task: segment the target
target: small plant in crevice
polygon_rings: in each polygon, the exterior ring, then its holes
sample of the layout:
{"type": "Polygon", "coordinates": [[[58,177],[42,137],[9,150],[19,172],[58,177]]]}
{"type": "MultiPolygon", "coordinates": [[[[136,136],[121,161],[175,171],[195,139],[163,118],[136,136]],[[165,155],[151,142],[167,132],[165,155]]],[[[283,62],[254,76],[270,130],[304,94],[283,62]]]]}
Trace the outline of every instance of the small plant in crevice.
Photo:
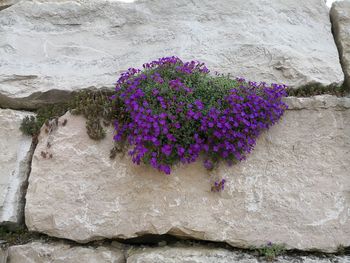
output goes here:
{"type": "Polygon", "coordinates": [[[132,68],[122,74],[117,82],[115,94],[111,97],[116,106],[115,141],[125,141],[134,148],[129,152],[135,164],[145,163],[165,173],[170,175],[172,165],[178,163],[190,163],[195,161],[202,155],[205,160],[204,166],[211,170],[221,159],[230,163],[243,160],[254,147],[256,139],[261,133],[279,120],[287,106],[282,100],[286,93],[284,85],[248,82],[241,78],[233,79],[223,75],[210,76],[205,64],[196,61],[184,62],[176,57],[167,57],[144,64],[143,70],[132,68]]]}
{"type": "Polygon", "coordinates": [[[346,251],[346,247],[343,245],[338,245],[337,249],[337,253],[340,255],[344,255],[346,251]]]}
{"type": "MultiPolygon", "coordinates": [[[[122,152],[131,146],[130,154],[134,163],[138,164],[142,162],[168,174],[171,170],[171,166],[177,163],[191,163],[203,156],[205,167],[209,170],[214,169],[217,163],[223,160],[230,164],[243,160],[252,149],[258,136],[272,125],[276,123],[283,114],[287,106],[282,100],[286,93],[286,86],[282,85],[251,82],[246,81],[242,78],[233,79],[223,75],[209,75],[209,71],[204,64],[196,61],[184,62],[176,57],[168,57],[144,64],[143,71],[132,68],[122,74],[118,81],[116,91],[100,90],[87,90],[75,93],[71,100],[64,104],[46,106],[38,110],[36,117],[27,117],[22,121],[21,129],[24,133],[37,136],[43,124],[55,119],[69,111],[73,114],[80,114],[86,118],[86,130],[90,138],[97,140],[104,138],[106,134],[105,128],[114,122],[115,128],[114,144],[109,157],[114,158],[118,152],[122,152]]],[[[224,187],[225,181],[215,182],[212,191],[221,191],[224,187]]],[[[45,158],[51,157],[49,153],[44,152],[45,158]]],[[[63,121],[62,126],[67,125],[63,121]]]]}
{"type": "Polygon", "coordinates": [[[259,248],[255,248],[259,255],[260,256],[264,257],[267,261],[272,261],[276,259],[276,257],[277,257],[283,254],[286,250],[286,249],[284,244],[273,244],[272,242],[268,242],[267,245],[259,248]]]}
{"type": "MultiPolygon", "coordinates": [[[[72,98],[68,103],[52,105],[47,105],[37,110],[36,116],[26,116],[22,121],[20,129],[25,134],[33,136],[37,136],[39,133],[41,128],[45,123],[45,131],[49,133],[52,119],[58,121],[58,118],[70,110],[74,114],[82,115],[87,119],[86,124],[87,132],[90,138],[97,140],[104,138],[105,134],[104,126],[109,126],[113,118],[112,103],[109,99],[110,91],[98,90],[83,90],[73,94],[72,98]]],[[[63,120],[61,124],[63,126],[67,125],[67,120],[63,120]]]]}
{"type": "Polygon", "coordinates": [[[73,98],[71,104],[72,114],[81,114],[87,119],[86,124],[87,133],[89,137],[95,140],[99,140],[104,138],[106,134],[104,127],[109,126],[114,118],[113,103],[109,100],[109,96],[112,94],[108,91],[103,91],[99,90],[94,92],[84,91],[77,93],[73,98]]]}
{"type": "Polygon", "coordinates": [[[28,135],[33,136],[38,134],[42,125],[37,120],[35,116],[26,116],[22,121],[20,126],[20,130],[25,134],[28,135]]]}
{"type": "Polygon", "coordinates": [[[0,240],[5,241],[7,244],[12,245],[22,244],[28,242],[33,238],[33,234],[29,233],[27,229],[25,228],[17,228],[13,230],[9,230],[8,228],[4,226],[0,226],[0,240]]]}
{"type": "Polygon", "coordinates": [[[20,124],[20,129],[24,134],[32,136],[37,136],[39,133],[41,128],[44,124],[46,122],[55,118],[57,118],[65,114],[66,112],[69,108],[68,104],[64,103],[65,104],[61,104],[47,105],[41,108],[36,111],[36,116],[26,116],[22,121],[21,126],[20,124]]]}
{"type": "Polygon", "coordinates": [[[222,179],[218,181],[215,181],[213,186],[211,187],[211,191],[214,192],[219,192],[224,190],[226,181],[225,179],[222,179]]]}
{"type": "Polygon", "coordinates": [[[53,153],[51,152],[52,144],[52,138],[50,135],[53,131],[57,130],[60,125],[62,126],[66,126],[67,122],[68,122],[67,119],[59,120],[59,118],[58,117],[54,117],[56,118],[50,120],[46,120],[44,124],[44,132],[49,135],[46,138],[46,145],[45,150],[42,150],[40,154],[43,159],[52,159],[53,157],[53,153]]]}
{"type": "Polygon", "coordinates": [[[287,91],[288,96],[303,97],[308,97],[318,95],[326,95],[326,94],[330,95],[334,95],[339,97],[344,96],[348,94],[350,94],[350,90],[346,87],[345,83],[341,86],[336,85],[322,86],[324,85],[311,84],[300,87],[296,89],[292,88],[288,88],[287,91]]]}

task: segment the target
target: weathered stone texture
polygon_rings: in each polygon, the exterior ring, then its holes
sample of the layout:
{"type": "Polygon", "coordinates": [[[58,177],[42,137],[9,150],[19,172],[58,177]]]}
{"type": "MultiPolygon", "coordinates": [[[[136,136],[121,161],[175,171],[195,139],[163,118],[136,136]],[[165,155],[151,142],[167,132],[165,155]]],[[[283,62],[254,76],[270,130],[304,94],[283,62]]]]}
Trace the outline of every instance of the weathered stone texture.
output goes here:
{"type": "Polygon", "coordinates": [[[257,81],[280,82],[296,87],[307,84],[318,83],[325,85],[342,83],[344,78],[331,30],[328,11],[324,2],[320,0],[297,1],[291,0],[250,1],[232,0],[210,1],[197,0],[193,1],[179,0],[136,1],[129,3],[118,1],[62,1],[58,0],[44,1],[21,1],[0,13],[0,93],[9,98],[26,97],[35,92],[43,92],[51,89],[72,90],[90,87],[112,87],[121,71],[133,66],[140,67],[144,62],[164,56],[176,55],[186,60],[197,59],[206,62],[210,69],[257,81]]]}
{"type": "Polygon", "coordinates": [[[223,249],[214,248],[198,247],[163,247],[161,248],[154,248],[152,249],[148,248],[140,249],[133,251],[128,255],[127,259],[127,263],[177,263],[181,262],[186,263],[229,263],[233,262],[250,263],[259,263],[258,259],[254,256],[245,253],[235,252],[223,249]]]}
{"type": "Polygon", "coordinates": [[[20,0],[0,0],[0,11],[11,6],[12,5],[18,2],[20,0]]]}
{"type": "Polygon", "coordinates": [[[19,129],[22,118],[29,113],[4,109],[0,109],[0,192],[0,224],[18,224],[22,220],[24,205],[23,186],[24,188],[30,169],[30,165],[32,153],[31,146],[32,139],[28,136],[24,136],[19,129]]]}
{"type": "MultiPolygon", "coordinates": [[[[257,258],[257,257],[247,253],[236,251],[232,251],[224,249],[201,247],[174,247],[152,248],[146,248],[137,250],[130,253],[127,258],[127,263],[202,263],[264,263],[268,262],[263,257],[257,258]]],[[[333,262],[342,263],[350,263],[350,256],[334,256],[330,255],[329,257],[305,256],[279,256],[272,262],[281,263],[335,263],[333,262]]]]}
{"type": "MultiPolygon", "coordinates": [[[[264,257],[241,251],[218,248],[207,246],[201,246],[195,245],[187,246],[175,244],[176,245],[153,248],[141,247],[130,247],[126,250],[119,245],[117,247],[112,245],[90,246],[69,245],[62,242],[51,242],[47,243],[36,241],[23,245],[12,246],[0,251],[0,263],[97,263],[235,263],[266,263],[272,261],[266,261],[264,257]]],[[[279,256],[272,262],[281,263],[350,263],[350,255],[337,256],[331,255],[312,255],[302,256],[296,255],[288,255],[279,256]]]]}
{"type": "Polygon", "coordinates": [[[0,247],[0,263],[8,263],[6,262],[7,260],[8,250],[6,246],[4,247],[0,247]]]}
{"type": "Polygon", "coordinates": [[[269,241],[276,243],[285,243],[287,247],[307,250],[315,248],[325,251],[334,251],[339,245],[350,246],[350,179],[349,175],[350,159],[350,99],[327,96],[318,96],[310,99],[288,98],[290,108],[280,122],[260,137],[254,150],[245,162],[231,167],[222,165],[209,174],[200,163],[176,167],[170,176],[161,174],[149,167],[132,165],[129,156],[118,155],[115,160],[110,160],[109,153],[112,146],[113,129],[109,127],[106,139],[98,142],[90,140],[86,132],[84,117],[67,114],[59,120],[68,119],[66,127],[61,125],[49,135],[42,131],[33,159],[26,204],[26,222],[28,229],[81,242],[104,238],[131,238],[146,234],[170,234],[207,240],[222,241],[238,247],[244,247],[264,245],[269,241]],[[222,178],[227,179],[227,188],[221,193],[214,193],[209,190],[213,181],[222,178]],[[51,159],[43,158],[41,151],[52,155],[51,159]],[[52,147],[47,148],[48,141],[52,147]]]}
{"type": "Polygon", "coordinates": [[[92,247],[88,246],[86,247],[72,246],[61,243],[49,243],[33,242],[28,244],[9,247],[8,252],[7,263],[27,263],[31,262],[40,263],[107,263],[125,263],[125,259],[122,251],[118,250],[117,248],[100,246],[98,247],[92,247]]]}
{"type": "Polygon", "coordinates": [[[331,18],[333,27],[334,35],[340,54],[340,59],[343,69],[345,76],[346,83],[350,90],[350,1],[343,1],[341,2],[335,2],[332,6],[330,14],[331,14],[331,18]]]}

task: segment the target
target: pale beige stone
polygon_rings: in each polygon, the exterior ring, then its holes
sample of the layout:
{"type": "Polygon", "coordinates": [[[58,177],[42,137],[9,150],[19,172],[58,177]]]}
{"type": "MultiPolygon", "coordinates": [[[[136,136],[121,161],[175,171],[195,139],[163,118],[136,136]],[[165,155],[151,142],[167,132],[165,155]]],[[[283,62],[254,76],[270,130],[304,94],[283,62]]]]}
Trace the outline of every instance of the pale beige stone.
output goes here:
{"type": "Polygon", "coordinates": [[[197,246],[195,247],[174,247],[152,248],[147,248],[131,250],[128,254],[127,259],[127,263],[196,263],[230,263],[234,262],[245,263],[259,263],[258,258],[249,254],[241,252],[231,251],[225,249],[202,247],[197,246]]]}
{"type": "MultiPolygon", "coordinates": [[[[262,263],[271,262],[264,259],[264,257],[257,257],[251,254],[239,251],[235,251],[224,249],[203,247],[199,246],[192,247],[174,247],[152,248],[147,248],[132,250],[129,253],[127,259],[127,263],[235,263],[262,263]]],[[[350,256],[332,256],[334,255],[319,257],[310,255],[308,256],[299,256],[296,255],[292,256],[279,256],[272,262],[280,263],[335,263],[333,262],[342,263],[350,263],[350,256]]]]}
{"type": "MultiPolygon", "coordinates": [[[[297,1],[293,0],[271,0],[267,1],[245,0],[194,0],[118,1],[82,0],[78,1],[48,0],[38,0],[20,2],[2,11],[0,17],[0,93],[8,99],[27,97],[34,93],[56,89],[69,91],[92,87],[113,87],[120,73],[130,67],[142,67],[143,63],[165,56],[176,55],[185,60],[199,60],[205,62],[213,72],[229,73],[233,76],[243,76],[250,80],[282,83],[295,87],[317,83],[324,85],[341,84],[344,79],[332,33],[328,10],[324,2],[320,0],[297,1]]],[[[25,103],[31,103],[33,99],[28,99],[25,103]]]]}
{"type": "MultiPolygon", "coordinates": [[[[47,243],[37,241],[22,245],[13,246],[0,251],[0,263],[76,263],[80,262],[85,263],[231,263],[235,262],[240,263],[266,263],[265,257],[258,257],[254,254],[241,251],[218,248],[207,246],[200,246],[196,245],[186,246],[177,244],[169,247],[154,248],[140,247],[129,247],[124,256],[124,248],[119,249],[114,246],[90,246],[68,245],[62,242],[51,242],[47,243]]],[[[273,262],[280,263],[350,263],[350,256],[345,255],[341,256],[328,255],[316,256],[312,255],[302,256],[296,254],[291,256],[279,256],[273,262]]]]}
{"type": "Polygon", "coordinates": [[[30,169],[30,165],[33,149],[31,149],[32,137],[23,135],[19,128],[22,120],[25,116],[33,114],[27,112],[23,112],[6,109],[0,109],[0,224],[17,225],[23,221],[24,197],[26,182],[30,169]]]}
{"type": "Polygon", "coordinates": [[[169,234],[199,239],[225,242],[238,247],[261,246],[270,241],[274,243],[285,243],[287,247],[305,250],[318,249],[324,251],[335,251],[339,245],[350,246],[350,178],[349,174],[350,160],[350,119],[349,98],[338,99],[330,95],[307,99],[291,98],[287,100],[291,106],[279,123],[263,134],[247,160],[231,167],[223,164],[210,173],[205,170],[200,162],[175,168],[170,176],[162,174],[147,166],[137,166],[132,164],[129,156],[118,155],[115,160],[109,160],[109,151],[112,146],[113,129],[109,127],[106,139],[98,142],[91,140],[86,133],[84,117],[67,114],[59,120],[68,119],[67,126],[60,126],[49,135],[42,131],[33,159],[26,204],[26,223],[29,229],[50,235],[85,242],[96,239],[109,238],[129,238],[150,234],[169,234]],[[209,190],[214,181],[223,178],[227,180],[226,190],[221,193],[214,193],[209,190]],[[52,159],[43,159],[41,151],[52,153],[52,159]],[[48,149],[47,142],[52,146],[48,149]]]}
{"type": "Polygon", "coordinates": [[[7,8],[16,3],[20,1],[18,0],[0,0],[0,11],[7,8]]]}
{"type": "Polygon", "coordinates": [[[62,243],[49,243],[33,242],[23,245],[13,246],[8,249],[8,254],[7,263],[27,263],[31,262],[36,263],[103,263],[125,263],[124,255],[122,251],[112,247],[102,246],[95,247],[89,246],[82,247],[78,246],[72,246],[62,243]]]}
{"type": "Polygon", "coordinates": [[[0,248],[0,263],[7,263],[8,249],[6,245],[2,246],[0,248]]]}
{"type": "Polygon", "coordinates": [[[331,14],[331,18],[332,22],[334,35],[340,54],[340,59],[345,76],[346,82],[350,90],[350,1],[344,1],[340,2],[335,2],[332,6],[330,14],[331,14]]]}

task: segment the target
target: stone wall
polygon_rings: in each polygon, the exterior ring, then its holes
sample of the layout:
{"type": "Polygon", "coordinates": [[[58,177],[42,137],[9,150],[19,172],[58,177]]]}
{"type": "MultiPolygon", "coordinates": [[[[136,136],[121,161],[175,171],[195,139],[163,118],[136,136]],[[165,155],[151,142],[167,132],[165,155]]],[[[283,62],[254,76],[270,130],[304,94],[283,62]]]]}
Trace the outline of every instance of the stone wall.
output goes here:
{"type": "Polygon", "coordinates": [[[350,87],[350,1],[345,1],[343,2],[337,2],[333,5],[330,13],[332,21],[335,38],[339,51],[340,55],[340,60],[344,71],[346,84],[350,87]]]}
{"type": "Polygon", "coordinates": [[[320,0],[298,1],[269,1],[269,4],[253,0],[249,1],[234,0],[208,1],[198,0],[194,1],[178,0],[136,1],[132,3],[125,3],[117,1],[57,1],[22,1],[2,11],[0,19],[0,63],[1,67],[0,80],[0,93],[9,98],[27,97],[36,92],[44,92],[52,89],[71,90],[93,87],[112,87],[118,73],[132,66],[141,66],[144,62],[164,56],[176,55],[186,60],[196,59],[206,62],[209,68],[224,73],[230,73],[234,76],[243,76],[251,80],[271,82],[280,82],[296,88],[307,84],[339,85],[343,82],[344,76],[339,63],[339,58],[332,34],[328,11],[324,2],[320,0]]]}
{"type": "Polygon", "coordinates": [[[0,224],[12,226],[17,225],[23,222],[24,195],[23,194],[26,187],[27,178],[29,174],[33,150],[31,146],[32,142],[32,138],[28,136],[24,136],[20,130],[20,123],[24,117],[32,113],[15,111],[7,109],[0,109],[0,182],[0,224]]]}
{"type": "Polygon", "coordinates": [[[118,155],[114,161],[108,157],[112,146],[113,127],[107,129],[107,138],[96,143],[86,135],[85,118],[68,114],[60,117],[57,129],[49,134],[42,132],[34,154],[26,199],[26,224],[30,230],[42,232],[49,235],[84,242],[104,238],[131,238],[146,234],[169,234],[207,240],[226,242],[237,247],[261,246],[270,241],[274,243],[285,243],[288,247],[306,250],[317,249],[331,252],[336,250],[339,244],[350,246],[350,219],[348,213],[350,206],[349,192],[350,188],[350,178],[347,173],[350,166],[350,98],[336,98],[328,95],[311,98],[287,98],[290,108],[280,122],[260,137],[254,150],[246,160],[229,168],[226,164],[209,173],[201,163],[177,167],[170,176],[165,176],[151,168],[132,164],[129,156],[118,155]],[[226,190],[219,194],[210,191],[210,185],[222,178],[227,180],[226,190]],[[42,157],[42,151],[51,154],[52,158],[42,157]],[[65,119],[67,124],[62,126],[65,119]]]}
{"type": "Polygon", "coordinates": [[[23,0],[0,2],[0,225],[10,228],[26,227],[31,231],[48,235],[25,244],[10,243],[1,246],[0,262],[115,262],[119,263],[178,262],[263,262],[264,258],[247,249],[284,243],[286,250],[298,250],[276,258],[276,262],[350,262],[350,98],[327,95],[302,98],[289,97],[285,99],[289,107],[281,121],[260,137],[253,152],[241,163],[231,167],[221,165],[209,173],[200,163],[176,167],[169,177],[144,166],[134,166],[127,155],[118,154],[113,161],[109,157],[112,141],[113,129],[109,126],[105,140],[95,142],[87,137],[84,118],[67,113],[59,119],[57,127],[47,133],[44,126],[38,139],[25,136],[19,131],[21,119],[42,106],[67,101],[75,91],[87,88],[111,88],[121,71],[162,56],[176,55],[186,60],[197,59],[205,62],[210,69],[257,81],[282,82],[294,88],[334,86],[350,90],[350,1],[333,4],[330,14],[323,0],[295,1],[231,1],[139,0],[134,2],[108,1],[23,0]],[[165,234],[183,241],[166,245],[162,242],[153,246],[132,244],[133,240],[163,239],[165,234]],[[228,181],[224,192],[216,193],[210,191],[210,185],[223,177],[228,181]]]}
{"type": "MultiPolygon", "coordinates": [[[[0,252],[0,258],[2,252],[7,263],[26,263],[30,262],[41,263],[75,263],[79,262],[90,263],[102,262],[100,263],[177,263],[181,262],[206,263],[230,263],[234,262],[241,263],[258,263],[269,262],[253,254],[227,248],[218,248],[192,244],[189,247],[179,243],[172,245],[155,248],[147,247],[142,247],[136,248],[129,246],[122,245],[116,242],[108,244],[93,246],[83,246],[72,245],[62,242],[51,242],[47,243],[39,242],[34,242],[23,245],[13,246],[0,252]]],[[[296,256],[291,254],[277,257],[273,262],[280,263],[294,262],[303,263],[350,263],[350,256],[336,256],[332,255],[326,256],[319,256],[315,255],[305,256],[296,256]]]]}

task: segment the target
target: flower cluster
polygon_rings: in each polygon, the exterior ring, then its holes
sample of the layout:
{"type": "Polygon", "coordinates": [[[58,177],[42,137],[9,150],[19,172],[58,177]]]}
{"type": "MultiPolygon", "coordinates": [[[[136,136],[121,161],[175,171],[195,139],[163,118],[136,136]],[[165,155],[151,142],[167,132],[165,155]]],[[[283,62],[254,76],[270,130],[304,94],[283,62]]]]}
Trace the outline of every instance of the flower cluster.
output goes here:
{"type": "Polygon", "coordinates": [[[219,192],[224,190],[226,181],[227,180],[223,179],[219,181],[215,181],[213,186],[211,187],[211,191],[215,192],[219,192]]]}
{"type": "Polygon", "coordinates": [[[126,140],[133,147],[129,153],[136,164],[145,163],[170,175],[172,165],[179,162],[188,163],[196,161],[200,155],[204,155],[204,166],[211,170],[218,161],[225,160],[230,163],[244,159],[254,146],[257,138],[261,132],[275,123],[282,115],[287,106],[282,101],[282,97],[286,96],[285,85],[273,84],[269,86],[265,83],[247,82],[242,78],[232,79],[222,75],[211,76],[205,65],[197,61],[185,62],[176,57],[166,57],[143,65],[143,70],[131,68],[122,74],[116,85],[116,91],[112,98],[117,105],[117,120],[115,124],[116,133],[114,139],[118,141],[126,140]]]}

